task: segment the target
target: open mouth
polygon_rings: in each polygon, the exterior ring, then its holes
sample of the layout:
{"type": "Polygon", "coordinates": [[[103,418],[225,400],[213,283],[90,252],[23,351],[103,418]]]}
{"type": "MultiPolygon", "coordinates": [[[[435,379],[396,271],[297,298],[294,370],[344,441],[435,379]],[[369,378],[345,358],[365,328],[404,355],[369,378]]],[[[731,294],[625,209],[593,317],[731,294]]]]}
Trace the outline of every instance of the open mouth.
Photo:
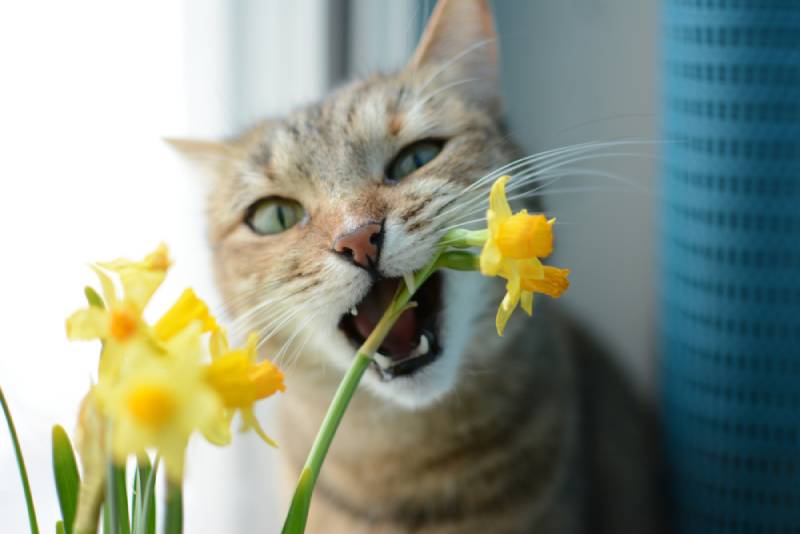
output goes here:
{"type": "MultiPolygon", "coordinates": [[[[397,377],[411,375],[437,359],[442,352],[438,337],[439,319],[442,301],[441,295],[442,282],[440,273],[434,273],[416,292],[413,299],[419,305],[404,312],[398,319],[380,347],[373,363],[373,367],[384,382],[397,377]]],[[[392,300],[400,284],[404,283],[402,279],[396,278],[376,280],[369,292],[360,303],[340,319],[339,327],[355,347],[359,347],[371,333],[392,300]]]]}

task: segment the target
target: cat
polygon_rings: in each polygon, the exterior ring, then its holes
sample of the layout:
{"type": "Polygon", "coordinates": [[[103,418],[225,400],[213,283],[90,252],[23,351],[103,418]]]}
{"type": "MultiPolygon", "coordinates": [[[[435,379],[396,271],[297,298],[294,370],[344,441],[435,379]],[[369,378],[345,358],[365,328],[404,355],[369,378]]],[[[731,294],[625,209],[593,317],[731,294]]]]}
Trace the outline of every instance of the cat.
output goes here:
{"type": "MultiPolygon", "coordinates": [[[[261,333],[264,353],[277,359],[285,369],[288,391],[279,404],[280,439],[287,492],[291,492],[328,404],[357,347],[369,332],[404,275],[424,266],[445,229],[483,216],[490,183],[467,190],[477,180],[520,158],[521,153],[503,128],[494,22],[487,0],[440,0],[409,64],[396,73],[357,80],[334,91],[322,102],[261,123],[228,142],[173,141],[176,147],[202,166],[212,179],[208,199],[208,229],[217,284],[240,333],[253,328],[261,333]]],[[[504,291],[502,284],[475,273],[438,272],[418,291],[418,308],[406,314],[388,336],[347,412],[325,463],[313,499],[308,528],[309,533],[649,533],[662,531],[659,443],[656,418],[597,344],[566,314],[545,298],[537,299],[533,318],[513,317],[503,337],[496,335],[493,318],[504,291]]]]}

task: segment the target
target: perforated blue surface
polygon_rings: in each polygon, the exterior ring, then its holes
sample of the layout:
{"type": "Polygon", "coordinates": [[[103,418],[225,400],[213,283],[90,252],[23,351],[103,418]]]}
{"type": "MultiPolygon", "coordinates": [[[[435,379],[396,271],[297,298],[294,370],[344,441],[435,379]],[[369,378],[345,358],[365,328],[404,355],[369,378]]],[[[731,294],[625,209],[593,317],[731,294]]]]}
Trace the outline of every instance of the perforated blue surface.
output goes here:
{"type": "Polygon", "coordinates": [[[683,141],[666,146],[663,179],[663,276],[662,280],[664,389],[667,437],[676,523],[682,533],[744,532],[761,533],[800,533],[800,0],[666,0],[663,11],[665,138],[683,141]]]}

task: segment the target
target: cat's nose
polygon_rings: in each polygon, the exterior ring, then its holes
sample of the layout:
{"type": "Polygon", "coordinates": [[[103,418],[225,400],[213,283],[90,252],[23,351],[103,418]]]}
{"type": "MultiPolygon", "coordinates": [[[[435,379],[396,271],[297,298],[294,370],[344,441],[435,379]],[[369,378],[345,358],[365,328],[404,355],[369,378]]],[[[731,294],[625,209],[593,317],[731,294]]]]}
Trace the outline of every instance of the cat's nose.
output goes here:
{"type": "Polygon", "coordinates": [[[383,225],[375,222],[370,222],[336,238],[333,244],[333,250],[357,265],[368,270],[372,269],[376,266],[378,261],[383,238],[383,225]]]}

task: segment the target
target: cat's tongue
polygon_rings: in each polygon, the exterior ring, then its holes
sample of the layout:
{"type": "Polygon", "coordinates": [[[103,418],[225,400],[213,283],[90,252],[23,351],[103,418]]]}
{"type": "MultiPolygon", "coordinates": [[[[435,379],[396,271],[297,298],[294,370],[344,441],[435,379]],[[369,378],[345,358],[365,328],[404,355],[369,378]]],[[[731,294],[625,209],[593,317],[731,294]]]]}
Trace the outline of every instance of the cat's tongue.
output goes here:
{"type": "MultiPolygon", "coordinates": [[[[370,292],[357,307],[357,315],[353,318],[355,326],[361,336],[366,339],[373,330],[393,298],[398,284],[398,280],[379,280],[370,292]]],[[[381,345],[379,351],[386,356],[398,360],[407,357],[416,347],[418,343],[417,326],[417,319],[414,310],[410,309],[402,313],[381,345]]]]}

